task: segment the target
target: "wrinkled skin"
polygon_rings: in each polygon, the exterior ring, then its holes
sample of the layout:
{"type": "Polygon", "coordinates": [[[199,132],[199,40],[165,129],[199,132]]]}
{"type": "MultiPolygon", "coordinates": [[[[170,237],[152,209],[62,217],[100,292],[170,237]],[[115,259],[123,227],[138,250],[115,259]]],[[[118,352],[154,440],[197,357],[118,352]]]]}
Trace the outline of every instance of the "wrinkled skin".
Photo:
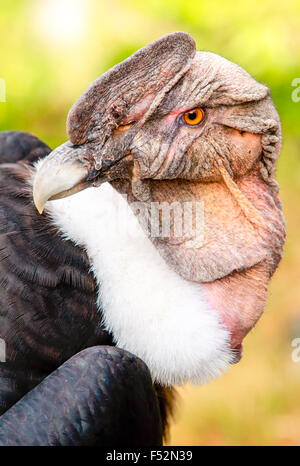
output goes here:
{"type": "Polygon", "coordinates": [[[240,347],[243,338],[256,323],[264,309],[268,282],[281,258],[285,232],[277,185],[274,177],[276,160],[279,154],[281,137],[279,117],[272,103],[268,88],[257,82],[241,68],[223,58],[208,52],[196,52],[192,38],[185,33],[173,33],[151,44],[95,81],[70,110],[67,126],[70,142],[54,151],[40,168],[35,181],[34,195],[37,206],[41,211],[46,200],[66,196],[92,185],[97,186],[108,179],[119,192],[127,194],[129,203],[144,202],[144,219],[141,213],[137,216],[145,228],[152,202],[170,202],[203,201],[204,205],[204,239],[199,247],[197,236],[203,233],[197,231],[191,236],[173,237],[177,225],[172,226],[170,236],[165,238],[150,237],[165,260],[184,279],[197,282],[206,295],[209,303],[219,311],[222,320],[231,333],[232,348],[240,347]],[[199,107],[205,111],[205,119],[199,124],[192,127],[183,121],[183,113],[199,107]],[[62,176],[59,184],[50,173],[53,169],[62,176]],[[107,87],[114,80],[115,87],[107,87]]]}

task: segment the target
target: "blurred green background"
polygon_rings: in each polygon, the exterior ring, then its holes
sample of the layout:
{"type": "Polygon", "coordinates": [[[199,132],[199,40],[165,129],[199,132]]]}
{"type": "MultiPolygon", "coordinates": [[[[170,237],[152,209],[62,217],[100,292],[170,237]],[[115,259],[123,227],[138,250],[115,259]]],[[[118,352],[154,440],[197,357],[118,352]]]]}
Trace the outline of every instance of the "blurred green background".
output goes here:
{"type": "Polygon", "coordinates": [[[257,79],[270,87],[283,124],[283,148],[277,172],[287,222],[288,236],[283,262],[272,281],[266,313],[244,343],[244,359],[219,380],[202,387],[185,386],[179,390],[181,396],[176,421],[172,426],[169,444],[174,445],[275,445],[300,443],[300,364],[292,361],[291,341],[300,335],[300,250],[299,246],[300,212],[300,140],[299,125],[300,103],[292,101],[292,81],[300,76],[300,2],[296,0],[235,1],[155,0],[100,0],[0,0],[0,77],[6,81],[6,103],[0,103],[0,130],[17,129],[30,131],[54,148],[66,140],[65,121],[69,108],[88,85],[103,72],[142,46],[166,33],[178,30],[189,32],[196,40],[198,49],[213,51],[241,65],[257,79]]]}

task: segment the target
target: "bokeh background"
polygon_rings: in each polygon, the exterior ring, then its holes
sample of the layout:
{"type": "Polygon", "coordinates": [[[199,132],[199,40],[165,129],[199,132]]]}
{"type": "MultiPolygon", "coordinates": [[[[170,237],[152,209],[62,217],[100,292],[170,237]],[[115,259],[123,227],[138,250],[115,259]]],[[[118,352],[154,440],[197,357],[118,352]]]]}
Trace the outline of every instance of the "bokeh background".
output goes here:
{"type": "Polygon", "coordinates": [[[300,335],[300,253],[299,240],[300,218],[300,138],[299,125],[300,103],[292,100],[293,80],[300,77],[300,4],[298,0],[207,1],[181,0],[0,0],[0,77],[6,82],[6,103],[0,103],[0,130],[17,129],[30,131],[54,148],[66,140],[65,121],[69,108],[83,91],[97,76],[144,45],[166,33],[178,30],[189,32],[196,40],[198,48],[220,54],[242,66],[257,79],[270,87],[283,124],[283,148],[277,172],[287,224],[288,235],[284,258],[271,284],[266,312],[254,331],[246,338],[244,345],[244,359],[219,380],[203,387],[187,386],[179,389],[181,400],[178,407],[176,421],[171,428],[169,445],[294,445],[300,443],[300,364],[292,361],[292,340],[300,335]]]}

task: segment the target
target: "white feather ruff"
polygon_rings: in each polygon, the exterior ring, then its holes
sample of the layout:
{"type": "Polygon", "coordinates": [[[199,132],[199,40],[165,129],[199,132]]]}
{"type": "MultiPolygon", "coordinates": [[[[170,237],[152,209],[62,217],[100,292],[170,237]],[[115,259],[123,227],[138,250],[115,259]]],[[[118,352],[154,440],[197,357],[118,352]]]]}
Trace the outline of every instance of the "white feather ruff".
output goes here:
{"type": "Polygon", "coordinates": [[[187,381],[195,383],[204,383],[218,376],[227,368],[232,359],[232,354],[229,343],[231,334],[220,324],[218,313],[206,305],[201,292],[201,285],[186,281],[169,268],[145,234],[124,198],[107,183],[98,188],[90,188],[75,195],[64,199],[48,202],[46,206],[46,211],[64,236],[86,249],[91,265],[92,270],[99,286],[99,305],[103,308],[105,328],[112,332],[116,345],[133,353],[146,362],[154,380],[164,385],[181,384],[187,381]]]}

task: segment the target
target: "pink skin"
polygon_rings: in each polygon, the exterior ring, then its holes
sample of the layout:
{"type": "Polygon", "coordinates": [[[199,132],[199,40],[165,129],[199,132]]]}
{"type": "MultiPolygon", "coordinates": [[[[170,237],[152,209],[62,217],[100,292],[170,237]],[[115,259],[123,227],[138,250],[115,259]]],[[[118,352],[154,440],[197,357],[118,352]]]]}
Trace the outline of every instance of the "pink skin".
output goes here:
{"type": "MultiPolygon", "coordinates": [[[[187,109],[184,107],[178,107],[178,108],[169,113],[164,119],[164,120],[167,124],[171,125],[173,124],[175,120],[180,114],[185,113],[193,109],[187,109]]],[[[194,128],[195,130],[195,127],[194,128]]]]}
{"type": "MultiPolygon", "coordinates": [[[[255,266],[242,272],[236,272],[219,280],[208,283],[199,284],[201,291],[205,295],[207,302],[211,308],[217,310],[224,325],[231,332],[231,347],[241,353],[242,342],[245,337],[255,325],[263,313],[266,304],[268,283],[276,265],[271,266],[265,262],[261,262],[255,266]]],[[[238,182],[238,186],[256,208],[260,212],[264,211],[264,220],[268,219],[268,224],[278,226],[279,217],[278,211],[275,205],[273,198],[267,196],[267,188],[261,180],[257,179],[256,183],[253,183],[252,176],[243,176],[238,182]]],[[[267,233],[265,237],[269,243],[268,247],[280,256],[280,246],[272,245],[272,238],[273,234],[267,233]]],[[[281,233],[284,238],[284,232],[283,225],[281,225],[281,233]]],[[[252,145],[253,139],[250,136],[249,141],[252,145]]],[[[240,138],[246,138],[243,134],[240,138]]]]}
{"type": "Polygon", "coordinates": [[[264,310],[267,294],[267,283],[268,279],[265,266],[261,264],[245,272],[239,273],[237,272],[220,280],[199,285],[206,298],[207,302],[211,308],[216,310],[220,316],[220,320],[229,331],[231,335],[231,348],[236,349],[240,349],[243,340],[259,319],[264,310]]]}
{"type": "Polygon", "coordinates": [[[122,120],[121,125],[126,125],[131,123],[132,122],[141,120],[145,113],[149,108],[154,100],[155,96],[154,94],[148,94],[148,95],[134,105],[131,109],[129,114],[122,120]]]}
{"type": "MultiPolygon", "coordinates": [[[[210,308],[219,312],[220,320],[229,331],[231,336],[231,347],[236,355],[236,362],[240,359],[243,339],[255,325],[264,310],[267,293],[267,285],[269,278],[269,273],[266,264],[262,263],[242,272],[236,272],[224,278],[207,283],[198,284],[210,308]]],[[[248,171],[256,160],[255,154],[259,154],[261,150],[260,136],[247,132],[242,132],[234,128],[227,128],[229,137],[236,148],[238,154],[253,153],[253,159],[249,158],[249,167],[245,167],[245,161],[243,167],[248,171]]],[[[201,137],[205,124],[195,126],[182,125],[167,155],[166,161],[175,155],[175,151],[181,138],[184,138],[187,132],[193,131],[195,138],[201,137]]],[[[135,106],[121,124],[126,125],[133,121],[141,119],[153,101],[154,95],[149,95],[135,106]]],[[[180,114],[191,110],[191,108],[179,107],[166,116],[161,122],[166,131],[172,126],[180,114]]],[[[241,190],[248,196],[249,188],[251,192],[249,197],[254,205],[261,201],[255,197],[259,196],[253,188],[247,186],[247,181],[243,187],[243,177],[238,183],[241,190]]],[[[211,123],[221,123],[222,116],[212,109],[207,109],[206,119],[211,123]]],[[[240,171],[239,156],[233,162],[233,170],[243,175],[240,171]]]]}
{"type": "MultiPolygon", "coordinates": [[[[205,295],[208,303],[211,308],[217,310],[220,316],[220,320],[229,331],[231,335],[231,347],[236,354],[236,360],[240,360],[242,348],[242,342],[244,338],[255,325],[263,312],[266,302],[268,275],[265,264],[261,264],[247,271],[240,273],[236,273],[224,278],[210,283],[200,284],[201,290],[205,295]]],[[[247,132],[241,132],[233,128],[228,128],[229,136],[238,153],[242,154],[250,150],[253,155],[253,159],[249,158],[249,167],[255,162],[256,156],[261,150],[261,145],[260,136],[247,132]]],[[[195,131],[198,138],[203,131],[203,124],[198,126],[183,126],[171,147],[167,155],[166,161],[171,157],[175,157],[175,152],[179,139],[188,131],[195,131]]],[[[174,111],[164,118],[165,125],[172,125],[178,116],[191,109],[179,108],[174,111]]],[[[219,116],[212,111],[210,117],[210,121],[217,122],[219,116]]],[[[238,159],[236,168],[239,173],[239,168],[238,159]]],[[[256,194],[253,190],[252,196],[256,194]]],[[[245,190],[240,186],[246,195],[245,190]]]]}
{"type": "MultiPolygon", "coordinates": [[[[216,310],[219,314],[222,322],[229,331],[231,335],[231,347],[240,353],[242,341],[245,337],[255,325],[264,311],[267,297],[267,288],[270,277],[270,267],[266,262],[261,262],[255,266],[242,272],[236,272],[219,280],[199,285],[206,298],[207,302],[211,308],[216,310]]],[[[250,176],[247,176],[239,178],[238,185],[240,189],[257,209],[261,212],[263,207],[265,213],[268,217],[269,222],[276,222],[278,214],[273,204],[268,202],[264,197],[264,194],[267,190],[263,182],[258,180],[254,183],[250,176]]],[[[253,143],[252,133],[248,133],[249,136],[248,141],[251,146],[253,143]]],[[[247,137],[247,133],[239,137],[244,141],[247,137]]],[[[235,132],[233,137],[238,138],[235,132]]]]}

